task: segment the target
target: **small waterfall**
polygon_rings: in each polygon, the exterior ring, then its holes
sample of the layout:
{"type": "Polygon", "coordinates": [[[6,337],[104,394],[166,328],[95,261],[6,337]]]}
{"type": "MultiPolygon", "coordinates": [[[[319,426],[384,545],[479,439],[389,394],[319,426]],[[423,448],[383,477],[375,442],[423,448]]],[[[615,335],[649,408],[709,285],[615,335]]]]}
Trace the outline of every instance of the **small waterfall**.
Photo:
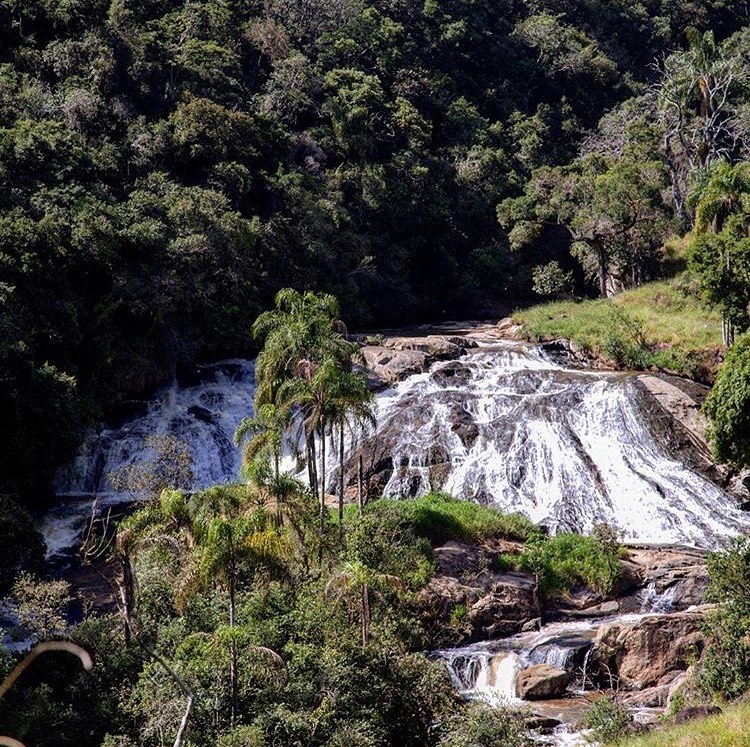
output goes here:
{"type": "Polygon", "coordinates": [[[254,390],[254,362],[246,360],[228,360],[201,368],[198,382],[181,388],[176,382],[160,391],[148,405],[146,413],[117,428],[105,428],[87,438],[74,464],[60,470],[56,483],[56,492],[59,496],[96,495],[116,500],[118,496],[109,483],[109,475],[149,457],[146,440],[150,435],[170,434],[190,446],[196,489],[236,479],[240,463],[239,453],[233,442],[233,434],[240,421],[251,413],[254,390]]]}
{"type": "Polygon", "coordinates": [[[453,685],[457,692],[468,699],[480,699],[494,705],[518,701],[515,683],[518,673],[529,666],[545,663],[575,675],[582,665],[587,662],[597,624],[590,621],[551,624],[540,631],[520,634],[496,641],[479,643],[459,648],[439,650],[434,654],[446,664],[453,685]]]}
{"type": "Polygon", "coordinates": [[[677,593],[677,585],[672,585],[660,593],[657,590],[655,581],[651,581],[641,593],[641,612],[649,614],[662,614],[672,612],[675,606],[677,593]]]}
{"type": "Polygon", "coordinates": [[[523,659],[515,652],[506,650],[495,652],[472,647],[467,647],[462,649],[447,650],[438,654],[444,659],[454,687],[460,694],[469,699],[479,699],[497,707],[517,700],[515,678],[524,667],[523,659]]]}

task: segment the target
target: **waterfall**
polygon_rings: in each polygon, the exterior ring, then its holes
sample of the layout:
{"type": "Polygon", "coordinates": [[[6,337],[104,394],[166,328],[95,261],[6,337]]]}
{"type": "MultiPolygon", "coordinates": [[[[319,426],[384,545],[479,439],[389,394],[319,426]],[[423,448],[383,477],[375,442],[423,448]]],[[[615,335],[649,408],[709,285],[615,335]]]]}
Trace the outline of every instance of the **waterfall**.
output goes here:
{"type": "Polygon", "coordinates": [[[575,675],[587,661],[596,627],[601,621],[579,621],[571,623],[558,623],[547,626],[540,631],[523,633],[496,641],[472,644],[459,648],[436,651],[434,655],[446,664],[453,685],[457,692],[467,699],[481,699],[493,705],[505,704],[518,701],[515,684],[517,674],[524,669],[535,664],[547,664],[575,675]]]}
{"type": "Polygon", "coordinates": [[[589,531],[599,522],[618,528],[626,542],[715,546],[720,539],[750,529],[750,518],[726,492],[670,454],[670,434],[658,434],[649,425],[656,403],[639,385],[635,374],[571,370],[548,358],[540,348],[507,343],[469,354],[458,360],[436,363],[428,372],[410,377],[377,398],[378,429],[362,446],[366,462],[388,497],[410,497],[437,490],[524,514],[553,531],[589,531]]]}
{"type": "MultiPolygon", "coordinates": [[[[410,497],[437,489],[509,511],[519,511],[553,531],[589,531],[603,521],[621,530],[624,541],[712,546],[721,538],[750,529],[750,519],[726,492],[673,457],[666,439],[657,438],[648,426],[649,410],[655,406],[632,375],[567,369],[536,346],[505,342],[479,349],[459,359],[436,363],[427,372],[411,376],[376,397],[377,430],[364,439],[347,434],[347,484],[353,484],[359,454],[363,454],[366,473],[391,497],[410,497]]],[[[70,541],[91,512],[91,495],[104,505],[130,500],[112,490],[107,475],[148,457],[147,436],[169,433],[190,445],[196,488],[235,480],[241,458],[231,439],[240,419],[250,414],[254,387],[254,362],[232,359],[202,368],[198,379],[185,386],[175,383],[156,394],[144,413],[121,426],[104,428],[87,439],[74,463],[59,472],[56,489],[66,502],[47,518],[45,533],[53,556],[70,541]]],[[[336,449],[329,449],[328,491],[336,490],[338,466],[336,449]]]]}

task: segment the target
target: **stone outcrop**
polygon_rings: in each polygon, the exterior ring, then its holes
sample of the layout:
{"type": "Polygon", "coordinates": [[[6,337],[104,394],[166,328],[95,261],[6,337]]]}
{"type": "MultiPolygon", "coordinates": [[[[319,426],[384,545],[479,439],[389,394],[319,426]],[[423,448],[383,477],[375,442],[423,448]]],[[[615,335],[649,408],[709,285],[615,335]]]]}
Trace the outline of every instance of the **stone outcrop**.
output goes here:
{"type": "Polygon", "coordinates": [[[441,630],[455,615],[455,610],[463,608],[464,613],[459,622],[463,629],[454,632],[463,640],[476,640],[510,635],[519,632],[539,616],[536,582],[531,574],[494,571],[493,567],[502,552],[518,552],[518,543],[498,542],[491,546],[478,546],[452,541],[434,550],[438,571],[420,595],[420,605],[427,623],[441,630]]]}
{"type": "MultiPolygon", "coordinates": [[[[621,620],[605,624],[598,629],[593,646],[594,664],[602,675],[617,681],[622,689],[641,690],[659,685],[666,675],[685,670],[700,653],[704,642],[699,626],[704,618],[704,609],[694,611],[650,616],[631,622],[621,620]]],[[[672,679],[664,683],[669,686],[672,679]]]]}
{"type": "Polygon", "coordinates": [[[361,349],[366,364],[371,386],[375,389],[390,385],[407,376],[425,371],[433,361],[456,358],[464,354],[468,348],[476,346],[476,342],[470,338],[445,335],[408,336],[384,337],[376,345],[364,344],[361,349]]]}
{"type": "Polygon", "coordinates": [[[538,664],[521,671],[516,678],[516,689],[518,697],[528,700],[542,700],[558,698],[564,696],[569,680],[569,676],[567,672],[556,668],[548,664],[538,664]]]}

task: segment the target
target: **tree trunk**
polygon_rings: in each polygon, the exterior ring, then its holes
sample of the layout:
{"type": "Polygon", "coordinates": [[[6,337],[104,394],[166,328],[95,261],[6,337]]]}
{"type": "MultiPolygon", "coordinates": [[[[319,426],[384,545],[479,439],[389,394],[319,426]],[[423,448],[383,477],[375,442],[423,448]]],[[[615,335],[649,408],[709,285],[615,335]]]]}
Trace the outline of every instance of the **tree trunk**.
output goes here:
{"type": "Polygon", "coordinates": [[[238,704],[238,666],[236,642],[234,638],[235,618],[235,586],[233,574],[229,584],[229,623],[231,639],[230,640],[230,691],[231,695],[230,718],[230,725],[234,728],[238,704]]]}
{"type": "Polygon", "coordinates": [[[344,472],[344,421],[340,422],[339,439],[339,489],[338,512],[338,520],[340,525],[343,525],[344,503],[345,477],[344,472]]]}
{"type": "Polygon", "coordinates": [[[363,583],[361,593],[361,622],[362,642],[363,648],[368,643],[370,631],[370,615],[369,590],[368,584],[363,583]]]}
{"type": "Polygon", "coordinates": [[[359,507],[359,515],[362,516],[362,512],[365,506],[364,501],[365,500],[364,493],[362,489],[362,454],[360,453],[359,457],[359,461],[357,465],[357,504],[359,507]]]}
{"type": "Polygon", "coordinates": [[[598,272],[600,296],[603,298],[607,298],[607,256],[606,250],[602,247],[597,247],[598,259],[598,272]]]}

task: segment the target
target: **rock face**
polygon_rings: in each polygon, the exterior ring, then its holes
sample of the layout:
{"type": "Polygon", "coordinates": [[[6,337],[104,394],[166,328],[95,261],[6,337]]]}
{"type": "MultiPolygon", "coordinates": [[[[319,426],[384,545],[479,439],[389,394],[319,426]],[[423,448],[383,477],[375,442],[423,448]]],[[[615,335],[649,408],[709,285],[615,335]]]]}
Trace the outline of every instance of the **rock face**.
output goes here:
{"type": "Polygon", "coordinates": [[[517,552],[517,544],[508,542],[499,542],[494,546],[476,546],[452,541],[434,550],[438,571],[421,594],[420,603],[426,622],[437,630],[443,629],[460,608],[465,612],[457,622],[462,628],[454,633],[463,640],[476,640],[510,635],[519,632],[539,615],[536,582],[530,574],[511,572],[496,572],[491,569],[501,552],[517,552]]]}
{"type": "Polygon", "coordinates": [[[372,388],[377,389],[390,385],[409,375],[425,371],[430,364],[437,360],[456,358],[464,354],[468,348],[476,346],[476,342],[470,338],[442,335],[428,335],[411,337],[385,337],[379,345],[363,345],[361,351],[364,357],[372,388]]]}
{"type": "Polygon", "coordinates": [[[569,674],[548,664],[539,664],[528,668],[520,672],[516,678],[516,689],[519,697],[526,700],[541,700],[558,698],[564,695],[569,681],[569,674]]]}
{"type": "Polygon", "coordinates": [[[598,629],[593,646],[594,661],[601,674],[616,679],[621,688],[635,690],[658,686],[661,682],[668,685],[676,676],[675,672],[687,669],[689,665],[702,651],[704,640],[698,628],[704,617],[705,610],[645,617],[635,622],[618,621],[603,625],[598,629]]]}

